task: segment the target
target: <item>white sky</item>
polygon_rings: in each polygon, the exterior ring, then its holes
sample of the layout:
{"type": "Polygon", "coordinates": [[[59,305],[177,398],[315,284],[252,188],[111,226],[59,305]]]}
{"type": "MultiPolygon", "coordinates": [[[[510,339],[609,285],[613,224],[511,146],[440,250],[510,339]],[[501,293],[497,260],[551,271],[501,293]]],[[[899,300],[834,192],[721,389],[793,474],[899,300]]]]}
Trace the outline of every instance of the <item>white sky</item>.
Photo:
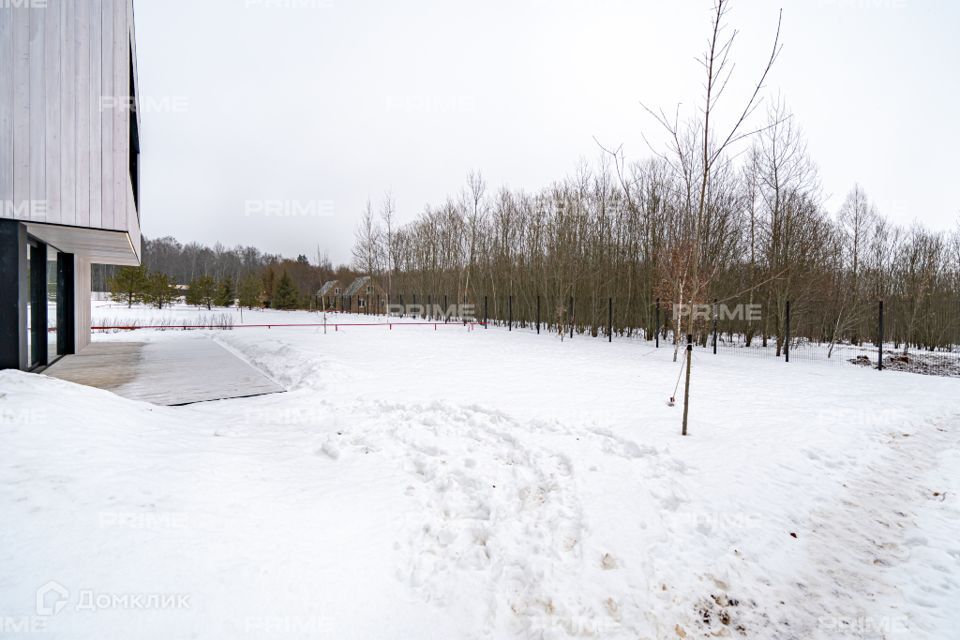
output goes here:
{"type": "MultiPolygon", "coordinates": [[[[628,0],[381,0],[135,0],[142,126],[142,222],[147,236],[175,235],[179,240],[254,245],[268,252],[315,257],[318,244],[336,262],[349,260],[354,228],[368,196],[377,204],[391,190],[402,222],[460,190],[469,169],[480,169],[490,185],[534,190],[572,172],[582,158],[592,162],[601,156],[593,136],[610,145],[624,144],[628,157],[649,156],[640,132],[656,135],[657,127],[638,102],[672,109],[678,101],[691,109],[701,90],[698,56],[708,33],[710,0],[675,2],[628,0]],[[259,206],[284,208],[285,217],[258,214],[259,206]]],[[[960,3],[947,0],[786,0],[783,5],[782,53],[767,90],[784,98],[802,127],[819,170],[828,209],[833,213],[856,181],[885,214],[904,225],[915,219],[940,230],[952,227],[960,214],[956,153],[960,145],[957,101],[960,96],[960,3]]],[[[734,53],[738,83],[729,90],[728,105],[738,104],[769,52],[780,4],[758,0],[735,0],[728,22],[740,31],[734,53]]]]}

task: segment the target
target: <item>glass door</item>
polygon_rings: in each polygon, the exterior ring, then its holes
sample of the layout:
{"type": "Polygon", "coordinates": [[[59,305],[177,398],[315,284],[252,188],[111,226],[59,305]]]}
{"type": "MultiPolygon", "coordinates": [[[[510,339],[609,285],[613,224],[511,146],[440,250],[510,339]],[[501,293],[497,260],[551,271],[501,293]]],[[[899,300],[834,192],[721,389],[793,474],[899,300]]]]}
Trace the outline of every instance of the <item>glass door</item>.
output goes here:
{"type": "Polygon", "coordinates": [[[37,249],[36,245],[30,242],[27,248],[27,265],[26,274],[27,278],[26,313],[26,340],[27,368],[31,370],[37,363],[35,360],[34,335],[35,331],[34,322],[34,292],[35,288],[34,283],[34,253],[37,249]]]}
{"type": "Polygon", "coordinates": [[[28,370],[47,365],[55,351],[55,344],[53,353],[48,352],[48,272],[47,245],[31,238],[28,242],[27,297],[27,340],[28,370]]]}
{"type": "Polygon", "coordinates": [[[46,252],[46,306],[47,310],[46,325],[47,355],[47,364],[52,363],[60,354],[58,350],[58,307],[61,303],[58,288],[58,257],[59,251],[48,244],[46,252]]]}

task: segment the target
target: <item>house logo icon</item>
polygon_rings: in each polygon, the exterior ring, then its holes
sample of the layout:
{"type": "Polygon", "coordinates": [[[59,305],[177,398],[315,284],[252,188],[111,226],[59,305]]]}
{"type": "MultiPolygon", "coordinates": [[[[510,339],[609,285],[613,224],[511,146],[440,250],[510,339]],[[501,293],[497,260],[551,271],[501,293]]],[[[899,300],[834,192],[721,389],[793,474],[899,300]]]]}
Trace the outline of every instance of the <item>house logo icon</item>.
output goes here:
{"type": "Polygon", "coordinates": [[[37,589],[36,596],[36,613],[40,616],[50,616],[55,615],[61,611],[66,605],[69,597],[69,590],[61,584],[55,581],[49,581],[37,589]]]}

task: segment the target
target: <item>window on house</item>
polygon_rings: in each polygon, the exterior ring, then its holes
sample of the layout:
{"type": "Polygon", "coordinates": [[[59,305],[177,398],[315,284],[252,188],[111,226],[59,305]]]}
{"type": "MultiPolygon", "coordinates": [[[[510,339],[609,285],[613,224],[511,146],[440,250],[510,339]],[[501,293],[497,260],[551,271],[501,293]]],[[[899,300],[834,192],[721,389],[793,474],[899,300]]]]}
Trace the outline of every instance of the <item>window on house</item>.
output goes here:
{"type": "Polygon", "coordinates": [[[335,295],[340,295],[341,293],[341,288],[337,287],[334,291],[335,295]]]}
{"type": "Polygon", "coordinates": [[[363,298],[358,298],[358,307],[361,308],[365,308],[366,306],[366,300],[363,298]]]}
{"type": "Polygon", "coordinates": [[[135,82],[133,51],[131,46],[130,51],[130,76],[129,80],[130,84],[129,135],[129,174],[131,182],[134,204],[139,216],[139,136],[136,106],[137,102],[135,82]]]}

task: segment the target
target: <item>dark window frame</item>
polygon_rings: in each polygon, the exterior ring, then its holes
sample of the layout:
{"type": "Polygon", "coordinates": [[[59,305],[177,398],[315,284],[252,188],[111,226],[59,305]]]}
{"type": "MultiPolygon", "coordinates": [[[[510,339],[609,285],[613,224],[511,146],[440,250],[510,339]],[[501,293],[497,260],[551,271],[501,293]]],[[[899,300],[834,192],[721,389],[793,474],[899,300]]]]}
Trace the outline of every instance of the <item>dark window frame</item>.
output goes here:
{"type": "Polygon", "coordinates": [[[131,182],[134,204],[139,221],[139,163],[140,145],[137,106],[137,94],[134,69],[134,58],[131,44],[129,48],[129,80],[130,84],[129,97],[129,174],[131,182]]]}
{"type": "Polygon", "coordinates": [[[75,353],[75,288],[74,267],[75,263],[74,254],[67,253],[55,245],[44,241],[27,232],[26,241],[28,255],[26,269],[36,270],[30,274],[30,290],[26,292],[31,307],[30,329],[33,333],[30,340],[30,351],[27,355],[27,372],[38,372],[52,365],[64,356],[75,353]],[[49,353],[48,332],[48,293],[47,289],[48,247],[57,251],[57,293],[56,297],[57,343],[56,353],[49,353]],[[37,284],[40,266],[35,265],[30,255],[35,248],[43,258],[36,261],[42,264],[42,285],[37,284]]]}

